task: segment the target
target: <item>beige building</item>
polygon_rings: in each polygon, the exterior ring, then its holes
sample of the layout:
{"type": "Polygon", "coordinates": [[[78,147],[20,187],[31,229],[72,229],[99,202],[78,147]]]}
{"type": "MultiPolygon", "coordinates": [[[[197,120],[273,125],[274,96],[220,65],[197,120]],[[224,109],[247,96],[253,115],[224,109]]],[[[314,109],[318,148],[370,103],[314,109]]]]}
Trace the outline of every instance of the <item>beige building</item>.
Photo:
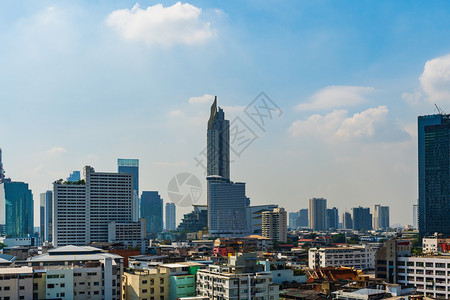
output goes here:
{"type": "Polygon", "coordinates": [[[170,291],[169,282],[169,270],[165,268],[156,268],[154,269],[134,269],[124,273],[122,282],[123,284],[123,289],[122,299],[127,300],[168,300],[170,291]]]}
{"type": "Polygon", "coordinates": [[[283,242],[287,242],[287,214],[284,208],[274,208],[273,211],[266,211],[262,212],[262,236],[263,236],[272,240],[283,242]]]}
{"type": "Polygon", "coordinates": [[[21,267],[19,268],[0,268],[0,291],[1,299],[33,299],[33,269],[30,267],[21,267]]]}

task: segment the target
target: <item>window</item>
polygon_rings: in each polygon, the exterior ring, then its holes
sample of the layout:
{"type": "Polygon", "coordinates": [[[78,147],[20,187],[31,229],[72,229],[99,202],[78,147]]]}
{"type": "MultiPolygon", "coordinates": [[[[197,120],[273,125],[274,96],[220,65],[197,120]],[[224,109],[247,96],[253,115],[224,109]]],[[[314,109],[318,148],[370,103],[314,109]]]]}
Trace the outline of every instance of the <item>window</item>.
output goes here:
{"type": "Polygon", "coordinates": [[[59,278],[59,275],[47,275],[47,279],[58,278],[59,278]]]}
{"type": "Polygon", "coordinates": [[[142,292],[143,293],[147,293],[147,289],[143,289],[142,292]]]}
{"type": "Polygon", "coordinates": [[[142,280],[142,284],[147,284],[148,281],[146,280],[142,280]]]}
{"type": "Polygon", "coordinates": [[[65,287],[65,283],[61,283],[60,286],[61,288],[65,287]]]}
{"type": "Polygon", "coordinates": [[[24,286],[20,286],[19,288],[20,290],[24,290],[26,288],[24,286]]]}
{"type": "Polygon", "coordinates": [[[47,288],[50,288],[48,289],[53,288],[56,286],[53,284],[47,284],[47,288]]]}
{"type": "Polygon", "coordinates": [[[94,282],[94,286],[99,286],[99,282],[94,282]]]}
{"type": "Polygon", "coordinates": [[[99,293],[99,291],[94,291],[94,295],[98,295],[99,293]]]}
{"type": "Polygon", "coordinates": [[[62,297],[65,297],[65,293],[63,292],[64,293],[60,293],[61,298],[62,297]]]}
{"type": "Polygon", "coordinates": [[[161,278],[160,280],[160,284],[164,284],[164,278],[161,278]]]}

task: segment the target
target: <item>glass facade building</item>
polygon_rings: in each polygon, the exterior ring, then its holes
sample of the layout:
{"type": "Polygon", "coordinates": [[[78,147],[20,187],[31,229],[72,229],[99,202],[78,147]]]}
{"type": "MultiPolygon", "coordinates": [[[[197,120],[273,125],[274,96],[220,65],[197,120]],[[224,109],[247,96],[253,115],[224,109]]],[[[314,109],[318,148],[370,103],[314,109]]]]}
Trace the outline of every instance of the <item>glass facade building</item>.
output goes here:
{"type": "Polygon", "coordinates": [[[6,181],[0,184],[0,225],[7,237],[23,237],[33,233],[34,216],[33,195],[27,183],[19,182],[6,181]]]}
{"type": "Polygon", "coordinates": [[[163,200],[157,191],[143,191],[141,197],[141,218],[145,218],[146,222],[146,234],[153,233],[159,233],[163,231],[163,200]]]}
{"type": "MultiPolygon", "coordinates": [[[[45,241],[52,242],[52,220],[53,192],[51,191],[47,191],[40,194],[40,235],[45,241]]],[[[72,180],[77,182],[79,180],[72,180]]]]}
{"type": "Polygon", "coordinates": [[[140,210],[139,205],[139,159],[118,159],[118,173],[124,174],[124,173],[133,175],[133,188],[134,194],[133,192],[132,215],[133,222],[137,222],[140,216],[139,215],[140,210]]]}
{"type": "Polygon", "coordinates": [[[418,162],[419,220],[419,232],[421,237],[433,234],[436,232],[441,233],[447,236],[450,235],[450,152],[450,115],[436,114],[436,115],[418,116],[418,162]]]}

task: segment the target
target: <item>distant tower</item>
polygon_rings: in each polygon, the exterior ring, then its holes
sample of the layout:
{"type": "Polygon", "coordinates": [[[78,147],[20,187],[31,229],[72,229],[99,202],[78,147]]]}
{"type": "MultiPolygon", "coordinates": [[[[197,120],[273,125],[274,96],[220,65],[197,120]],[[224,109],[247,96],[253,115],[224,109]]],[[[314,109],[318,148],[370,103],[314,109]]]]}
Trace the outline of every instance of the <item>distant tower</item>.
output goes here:
{"type": "Polygon", "coordinates": [[[207,135],[207,176],[215,175],[220,176],[226,180],[230,180],[230,142],[229,129],[230,125],[228,120],[225,120],[223,109],[217,106],[217,96],[211,108],[211,114],[208,122],[207,135]]]}
{"type": "Polygon", "coordinates": [[[326,216],[327,200],[322,198],[313,198],[309,200],[309,228],[315,231],[327,230],[326,229],[326,216]]]}
{"type": "Polygon", "coordinates": [[[2,150],[0,147],[0,183],[2,183],[4,181],[5,177],[5,172],[3,168],[2,157],[2,150]]]}

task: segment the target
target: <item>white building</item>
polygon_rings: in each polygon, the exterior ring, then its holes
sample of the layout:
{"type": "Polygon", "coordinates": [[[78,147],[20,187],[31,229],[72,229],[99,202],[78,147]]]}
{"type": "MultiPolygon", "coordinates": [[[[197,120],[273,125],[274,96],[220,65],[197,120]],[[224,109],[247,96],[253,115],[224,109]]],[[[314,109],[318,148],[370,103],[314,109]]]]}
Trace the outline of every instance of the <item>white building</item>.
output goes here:
{"type": "Polygon", "coordinates": [[[253,253],[237,253],[236,256],[231,256],[229,264],[224,266],[216,265],[210,265],[205,269],[198,270],[197,275],[197,295],[211,299],[279,299],[279,285],[272,283],[272,273],[263,271],[264,266],[256,264],[256,255],[253,253]]]}
{"type": "Polygon", "coordinates": [[[389,207],[387,206],[375,205],[374,209],[373,222],[373,228],[376,230],[384,228],[389,228],[390,226],[389,211],[389,207]]]}
{"type": "MultiPolygon", "coordinates": [[[[58,298],[69,299],[121,299],[121,295],[123,268],[123,258],[117,255],[103,252],[99,249],[92,247],[63,246],[49,250],[48,253],[29,258],[27,262],[41,278],[45,279],[43,285],[38,287],[39,294],[44,294],[46,299],[54,299],[58,298]]],[[[37,278],[35,273],[34,277],[37,278]]]]}
{"type": "Polygon", "coordinates": [[[363,246],[341,247],[313,248],[309,248],[308,260],[310,269],[315,269],[321,267],[338,267],[342,266],[347,267],[353,267],[356,269],[375,269],[375,251],[371,245],[361,245],[363,246]]]}
{"type": "Polygon", "coordinates": [[[450,238],[446,238],[442,236],[432,236],[430,237],[424,237],[422,240],[422,249],[423,253],[435,253],[442,252],[442,249],[440,249],[439,245],[445,243],[450,243],[450,238]]]}
{"type": "Polygon", "coordinates": [[[269,238],[273,240],[283,242],[287,242],[287,213],[284,208],[274,208],[273,211],[268,211],[262,212],[262,236],[269,238]]]}
{"type": "Polygon", "coordinates": [[[75,245],[85,245],[94,242],[108,242],[108,224],[113,221],[120,222],[131,222],[133,218],[133,187],[132,174],[106,173],[95,172],[92,167],[86,166],[84,170],[85,184],[65,184],[59,181],[54,183],[53,224],[53,234],[54,246],[75,245]]]}
{"type": "Polygon", "coordinates": [[[434,298],[450,299],[450,280],[448,280],[448,276],[450,273],[450,257],[446,256],[424,256],[420,257],[397,257],[397,281],[399,284],[412,285],[416,287],[418,293],[434,298]]]}
{"type": "Polygon", "coordinates": [[[108,225],[108,243],[120,243],[126,246],[140,249],[141,253],[145,253],[149,243],[149,241],[145,239],[146,234],[145,233],[145,219],[141,218],[138,222],[110,222],[108,225]]]}

